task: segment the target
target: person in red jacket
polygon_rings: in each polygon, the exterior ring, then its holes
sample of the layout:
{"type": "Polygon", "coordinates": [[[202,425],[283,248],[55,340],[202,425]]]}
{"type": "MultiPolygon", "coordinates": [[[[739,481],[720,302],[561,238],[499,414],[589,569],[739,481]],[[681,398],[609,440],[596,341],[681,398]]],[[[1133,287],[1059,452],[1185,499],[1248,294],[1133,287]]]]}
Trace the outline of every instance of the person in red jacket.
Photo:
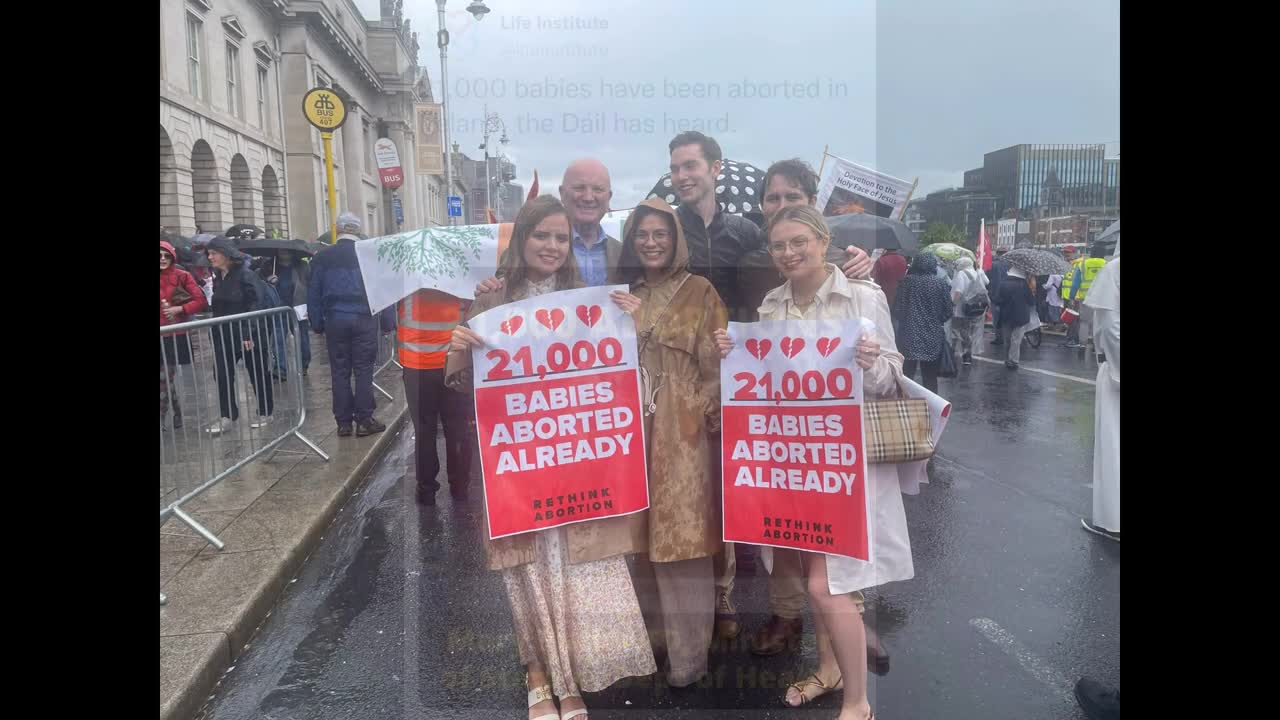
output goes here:
{"type": "MultiPolygon", "coordinates": [[[[895,250],[891,249],[885,252],[875,263],[871,274],[872,278],[882,289],[885,294],[891,309],[895,307],[895,300],[898,284],[907,275],[907,263],[906,258],[895,250]]],[[[898,320],[895,314],[894,321],[898,320]]]]}
{"type": "MultiPolygon", "coordinates": [[[[169,242],[160,241],[160,326],[184,323],[207,306],[206,297],[190,273],[176,265],[176,251],[169,242]]],[[[179,392],[169,392],[174,383],[177,365],[189,365],[191,361],[191,350],[189,336],[185,333],[162,336],[160,363],[160,419],[163,428],[166,411],[171,405],[173,412],[173,428],[177,429],[183,426],[179,401],[179,392]]]]}

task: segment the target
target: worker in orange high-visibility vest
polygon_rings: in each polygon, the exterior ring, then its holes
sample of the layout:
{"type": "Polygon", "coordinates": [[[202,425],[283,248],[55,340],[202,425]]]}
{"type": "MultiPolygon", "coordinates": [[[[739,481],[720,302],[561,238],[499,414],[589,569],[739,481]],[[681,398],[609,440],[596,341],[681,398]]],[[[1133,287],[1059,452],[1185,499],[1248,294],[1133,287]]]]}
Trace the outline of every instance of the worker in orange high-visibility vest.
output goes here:
{"type": "Polygon", "coordinates": [[[436,479],[440,469],[436,446],[438,421],[443,423],[446,442],[446,465],[451,494],[455,500],[465,499],[467,495],[474,438],[471,400],[469,396],[444,387],[444,370],[453,330],[462,318],[462,300],[437,290],[423,289],[399,301],[397,338],[409,413],[415,429],[415,464],[417,483],[417,503],[428,506],[435,505],[435,495],[440,486],[436,479]]]}

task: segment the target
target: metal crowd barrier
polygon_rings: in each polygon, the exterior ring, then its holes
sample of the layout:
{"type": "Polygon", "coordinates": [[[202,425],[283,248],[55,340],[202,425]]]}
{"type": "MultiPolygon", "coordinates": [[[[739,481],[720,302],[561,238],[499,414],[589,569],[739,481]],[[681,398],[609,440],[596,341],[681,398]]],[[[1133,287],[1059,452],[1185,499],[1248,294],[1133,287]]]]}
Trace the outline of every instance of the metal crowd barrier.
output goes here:
{"type": "Polygon", "coordinates": [[[397,332],[393,330],[389,332],[380,332],[378,342],[378,352],[374,363],[375,367],[373,388],[389,400],[393,399],[393,395],[376,382],[376,377],[389,367],[393,365],[398,368],[403,367],[398,361],[397,332]]]}
{"type": "Polygon", "coordinates": [[[286,307],[160,327],[161,406],[160,411],[160,526],[175,517],[220,551],[225,544],[184,510],[184,505],[266,453],[295,452],[280,449],[285,440],[296,438],[307,447],[298,454],[314,453],[327,462],[330,457],[300,431],[306,419],[305,392],[300,370],[301,348],[295,311],[286,307]],[[292,331],[282,359],[287,382],[279,382],[272,376],[276,366],[272,359],[276,334],[292,331]]]}

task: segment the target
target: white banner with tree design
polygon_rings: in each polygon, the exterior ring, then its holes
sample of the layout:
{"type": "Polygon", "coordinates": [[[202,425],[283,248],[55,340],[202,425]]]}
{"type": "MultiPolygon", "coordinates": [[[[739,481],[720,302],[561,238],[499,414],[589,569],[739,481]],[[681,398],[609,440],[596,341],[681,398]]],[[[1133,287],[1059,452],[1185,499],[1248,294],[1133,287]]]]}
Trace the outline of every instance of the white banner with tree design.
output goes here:
{"type": "Polygon", "coordinates": [[[356,253],[372,314],[377,313],[420,289],[436,289],[461,298],[473,298],[476,285],[495,274],[499,242],[499,224],[448,227],[444,226],[426,228],[356,242],[356,253]]]}

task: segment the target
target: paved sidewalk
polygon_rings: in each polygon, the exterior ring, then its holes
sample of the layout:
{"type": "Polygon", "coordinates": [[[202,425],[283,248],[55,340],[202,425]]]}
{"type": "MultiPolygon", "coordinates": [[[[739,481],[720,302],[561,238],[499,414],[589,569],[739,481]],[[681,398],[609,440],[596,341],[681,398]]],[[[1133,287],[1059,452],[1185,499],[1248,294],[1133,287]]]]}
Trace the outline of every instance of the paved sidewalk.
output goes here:
{"type": "MultiPolygon", "coordinates": [[[[169,602],[160,608],[160,719],[185,720],[193,715],[209,695],[224,671],[234,663],[289,582],[294,578],[328,526],[406,418],[400,370],[392,364],[375,377],[375,382],[394,396],[390,401],[375,390],[376,416],[389,427],[386,432],[366,437],[338,438],[331,408],[330,372],[324,338],[312,334],[312,364],[307,377],[290,376],[287,383],[304,382],[307,416],[301,431],[331,456],[328,464],[314,454],[279,453],[270,463],[264,458],[252,462],[236,474],[183,506],[226,544],[222,552],[211,547],[180,522],[172,520],[160,529],[160,588],[169,602]]],[[[305,450],[301,442],[293,438],[282,445],[282,450],[305,450]]]]}

